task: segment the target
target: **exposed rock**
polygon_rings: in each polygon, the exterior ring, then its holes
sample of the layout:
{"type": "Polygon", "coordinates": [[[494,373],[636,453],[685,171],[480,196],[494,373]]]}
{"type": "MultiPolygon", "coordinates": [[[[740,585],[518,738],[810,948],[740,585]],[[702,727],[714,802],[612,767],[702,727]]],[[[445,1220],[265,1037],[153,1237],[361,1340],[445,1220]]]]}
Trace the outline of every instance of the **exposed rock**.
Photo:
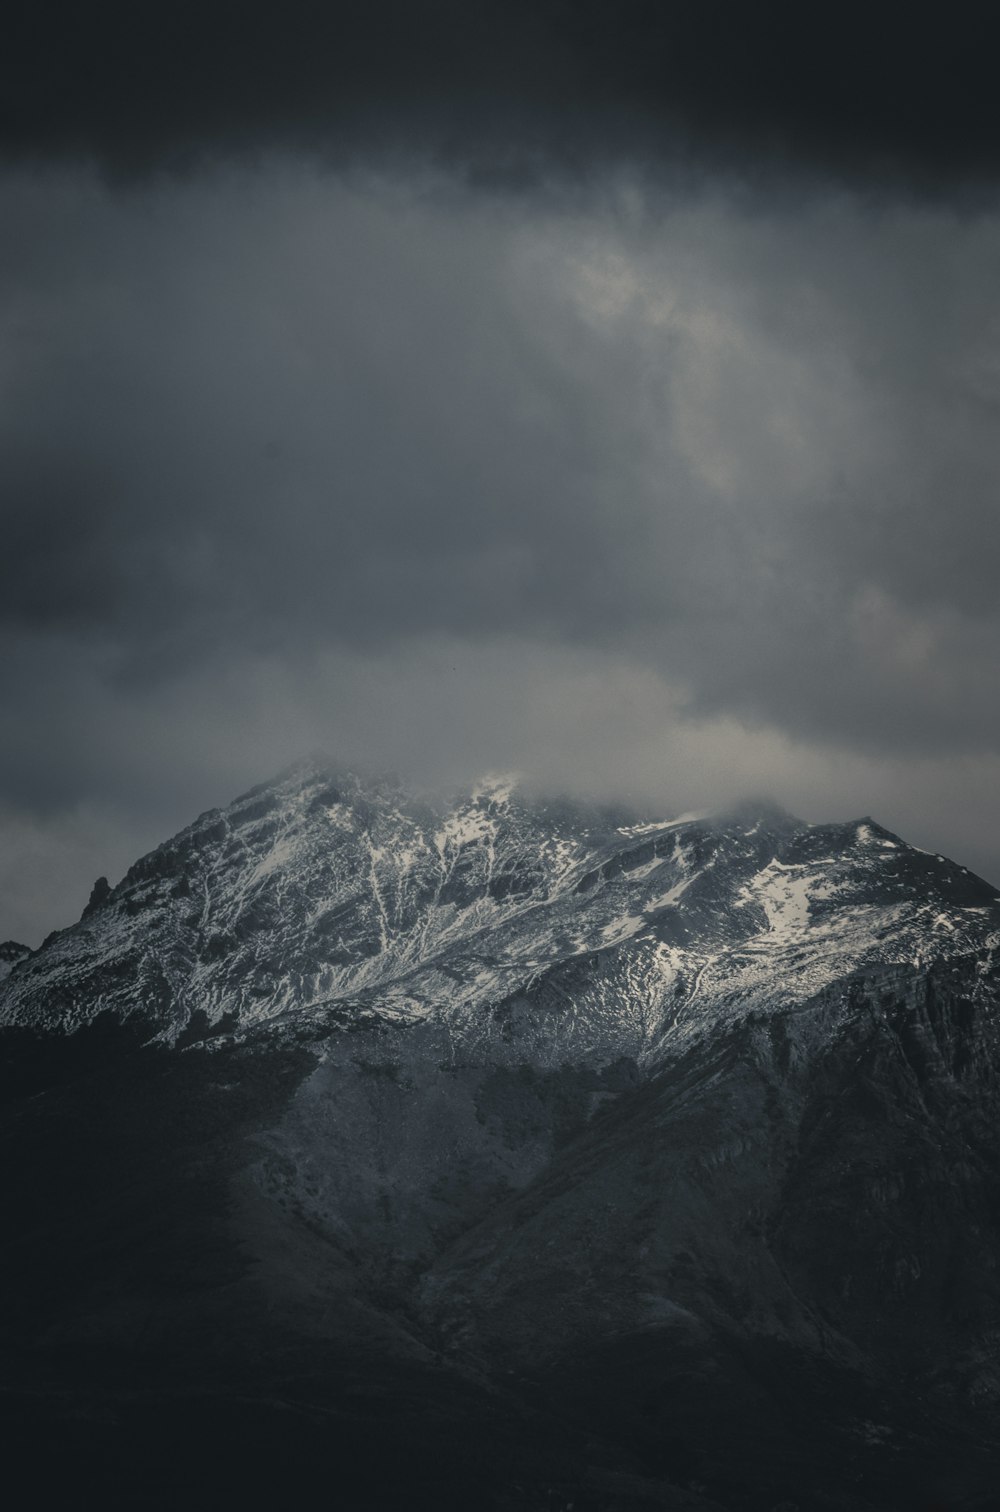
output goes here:
{"type": "Polygon", "coordinates": [[[106,876],[100,876],[95,881],[87,904],[84,909],[82,918],[86,918],[104,905],[110,897],[112,890],[106,876]]]}
{"type": "Polygon", "coordinates": [[[29,947],[14,941],[0,942],[0,981],[7,977],[17,963],[31,954],[29,947]]]}

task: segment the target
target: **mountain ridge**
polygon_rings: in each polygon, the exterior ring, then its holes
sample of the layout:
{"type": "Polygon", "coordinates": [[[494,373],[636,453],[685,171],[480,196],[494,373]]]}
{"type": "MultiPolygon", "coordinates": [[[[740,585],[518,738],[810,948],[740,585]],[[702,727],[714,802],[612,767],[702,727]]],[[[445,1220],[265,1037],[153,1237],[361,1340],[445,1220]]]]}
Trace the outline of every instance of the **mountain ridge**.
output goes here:
{"type": "Polygon", "coordinates": [[[74,926],[16,962],[0,990],[2,1184],[0,1386],[42,1457],[67,1444],[74,1491],[81,1460],[98,1505],[123,1473],[132,1501],[174,1508],[316,1495],[335,1456],[344,1507],[560,1512],[788,1512],[892,1512],[938,1506],[985,1512],[1000,1481],[1000,1278],[1000,903],[996,889],[956,863],[910,846],[871,819],[812,826],[766,804],[660,822],[528,796],[497,782],[438,806],[394,783],[332,774],[310,763],[207,813],[133,866],[74,926]],[[180,1467],[151,1491],[147,1464],[167,1434],[180,1467]],[[241,1448],[249,1420],[259,1435],[257,1459],[241,1448]]]}
{"type": "Polygon", "coordinates": [[[185,1032],[193,1014],[239,1026],[363,1002],[400,1021],[442,1016],[474,1035],[490,1013],[578,974],[597,956],[610,997],[603,1027],[643,1002],[649,1034],[633,1036],[633,1049],[648,1054],[670,993],[714,1011],[754,998],[754,981],[779,969],[805,987],[870,961],[917,960],[928,941],[947,933],[949,950],[990,948],[1000,939],[997,891],[962,867],[919,851],[867,818],[838,825],[806,824],[769,803],[744,804],[717,815],[623,823],[620,815],[563,801],[522,798],[510,782],[479,785],[446,805],[411,795],[396,779],[365,780],[308,762],[244,793],[224,809],[210,810],[133,865],[115,888],[96,888],[81,920],[14,964],[0,999],[0,1022],[79,1024],[108,1009],[123,1018],[139,1012],[168,1041],[185,1032]]]}

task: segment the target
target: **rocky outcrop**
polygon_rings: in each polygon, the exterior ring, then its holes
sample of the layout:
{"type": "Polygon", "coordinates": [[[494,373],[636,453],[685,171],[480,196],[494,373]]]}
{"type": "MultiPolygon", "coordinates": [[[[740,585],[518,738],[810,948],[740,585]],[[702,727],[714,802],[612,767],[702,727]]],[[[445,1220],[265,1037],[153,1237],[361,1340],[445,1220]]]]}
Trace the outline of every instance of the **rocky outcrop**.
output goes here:
{"type": "Polygon", "coordinates": [[[12,940],[0,942],[0,982],[13,970],[17,964],[31,954],[30,948],[12,940]]]}
{"type": "Polygon", "coordinates": [[[82,917],[86,918],[104,905],[110,897],[111,888],[106,876],[100,876],[95,881],[87,904],[84,909],[82,917]]]}

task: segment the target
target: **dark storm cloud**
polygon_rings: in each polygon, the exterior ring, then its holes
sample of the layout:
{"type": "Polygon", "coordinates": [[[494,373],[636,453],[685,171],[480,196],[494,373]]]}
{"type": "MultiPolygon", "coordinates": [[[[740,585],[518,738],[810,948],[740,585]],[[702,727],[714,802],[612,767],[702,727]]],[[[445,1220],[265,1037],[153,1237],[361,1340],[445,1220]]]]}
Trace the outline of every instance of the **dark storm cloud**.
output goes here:
{"type": "Polygon", "coordinates": [[[0,623],[110,636],[140,676],[220,641],[263,650],[297,643],[317,633],[360,644],[420,630],[487,634],[508,626],[565,636],[577,619],[584,637],[665,613],[662,583],[636,570],[651,523],[619,501],[643,491],[632,475],[645,456],[642,385],[647,353],[582,322],[572,299],[559,292],[561,262],[535,249],[529,220],[518,210],[469,208],[390,190],[353,190],[287,170],[264,191],[238,179],[139,203],[67,189],[64,224],[53,226],[51,193],[26,180],[13,213],[22,225],[41,213],[37,246],[27,235],[20,259],[7,259],[7,322],[17,374],[0,427],[6,457],[8,550],[0,566],[0,623]],[[69,247],[67,276],[45,260],[69,247]]]}
{"type": "MultiPolygon", "coordinates": [[[[754,191],[724,174],[669,188],[639,167],[494,191],[437,167],[338,170],[286,150],[122,184],[75,164],[21,165],[0,177],[0,436],[3,488],[0,564],[0,695],[9,725],[0,753],[0,933],[36,939],[80,910],[97,872],[113,873],[197,813],[318,746],[342,760],[456,782],[490,767],[521,767],[546,785],[634,797],[662,811],[708,806],[763,789],[816,819],[872,812],[891,827],[1000,877],[1000,849],[990,841],[1000,787],[999,615],[993,582],[1000,541],[1000,321],[994,304],[1000,216],[984,199],[979,208],[813,185],[810,195],[754,191]]],[[[169,132],[142,146],[143,163],[165,160],[169,132]]]]}
{"type": "Polygon", "coordinates": [[[361,153],[424,154],[494,182],[521,183],[553,168],[588,174],[625,157],[679,172],[695,164],[798,165],[841,176],[871,175],[928,190],[994,177],[1000,162],[1000,125],[995,108],[995,35],[989,8],[980,4],[918,7],[890,4],[665,3],[661,0],[430,0],[343,6],[304,0],[238,5],[205,0],[146,5],[38,0],[8,18],[0,76],[0,139],[11,156],[94,155],[112,172],[132,175],[158,167],[191,168],[210,154],[259,148],[314,149],[335,160],[361,153]]]}
{"type": "Polygon", "coordinates": [[[276,162],[265,175],[238,174],[120,197],[87,180],[11,180],[7,204],[22,241],[5,252],[3,318],[10,375],[1,423],[7,549],[0,560],[0,622],[13,636],[72,637],[103,648],[103,676],[147,689],[212,656],[287,656],[332,644],[364,655],[424,635],[486,640],[506,633],[628,656],[661,670],[701,715],[732,714],[868,749],[992,750],[1000,736],[997,702],[980,695],[1000,645],[993,576],[1000,540],[996,338],[989,311],[1000,233],[993,217],[958,221],[946,210],[873,213],[848,200],[751,214],[713,196],[643,205],[626,186],[621,201],[509,203],[368,181],[349,183],[276,162]]]}

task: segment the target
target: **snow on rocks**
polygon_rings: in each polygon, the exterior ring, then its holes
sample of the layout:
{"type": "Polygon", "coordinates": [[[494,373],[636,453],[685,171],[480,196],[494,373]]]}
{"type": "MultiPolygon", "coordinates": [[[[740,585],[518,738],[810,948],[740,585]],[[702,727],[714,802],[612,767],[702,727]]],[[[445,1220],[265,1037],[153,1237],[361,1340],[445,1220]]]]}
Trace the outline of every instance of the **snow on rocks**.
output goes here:
{"type": "Polygon", "coordinates": [[[993,949],[1000,938],[996,891],[954,864],[924,855],[868,819],[845,825],[805,825],[767,805],[728,815],[621,825],[578,804],[526,798],[511,778],[490,778],[449,804],[430,801],[390,781],[367,781],[309,763],[202,818],[137,864],[92,912],[19,962],[0,988],[0,1022],[72,1030],[103,1012],[146,1019],[151,1034],[172,1042],[196,1012],[229,1034],[267,1023],[294,1037],[371,1014],[397,1024],[433,1019],[469,1046],[530,1034],[566,1060],[616,1052],[652,1061],[742,1015],[800,1002],[870,964],[896,962],[915,970],[936,956],[993,949]]]}

